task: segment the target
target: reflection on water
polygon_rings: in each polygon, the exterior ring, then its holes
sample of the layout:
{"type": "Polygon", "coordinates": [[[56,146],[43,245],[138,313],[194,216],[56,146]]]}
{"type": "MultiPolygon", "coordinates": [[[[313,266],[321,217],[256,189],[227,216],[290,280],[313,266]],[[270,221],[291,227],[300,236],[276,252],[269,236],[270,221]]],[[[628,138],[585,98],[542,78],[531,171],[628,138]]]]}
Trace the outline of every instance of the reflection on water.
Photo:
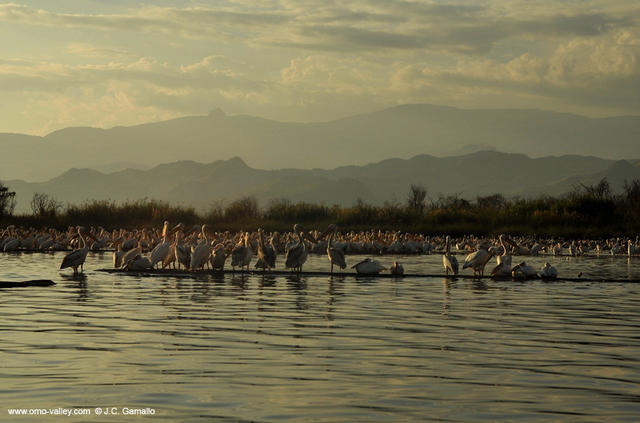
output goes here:
{"type": "MultiPolygon", "coordinates": [[[[471,420],[576,421],[635,421],[640,413],[640,285],[633,283],[559,282],[499,282],[436,278],[381,279],[335,275],[331,277],[252,275],[214,275],[195,278],[173,277],[131,277],[94,272],[96,268],[109,266],[110,256],[89,255],[85,275],[75,277],[57,270],[63,254],[1,255],[0,280],[51,278],[58,283],[55,287],[0,290],[0,319],[2,362],[0,373],[2,402],[5,407],[154,407],[158,414],[154,417],[171,421],[209,420],[254,421],[467,421],[471,420]]],[[[640,261],[606,257],[551,260],[565,277],[582,271],[586,277],[640,278],[640,261]]],[[[441,273],[441,256],[401,258],[406,272],[441,273]]],[[[308,270],[326,270],[325,257],[310,257],[308,270]]],[[[14,421],[44,421],[42,417],[23,417],[14,421]]],[[[539,269],[545,258],[527,259],[539,269]]],[[[111,417],[93,417],[87,421],[116,421],[111,417]]]]}

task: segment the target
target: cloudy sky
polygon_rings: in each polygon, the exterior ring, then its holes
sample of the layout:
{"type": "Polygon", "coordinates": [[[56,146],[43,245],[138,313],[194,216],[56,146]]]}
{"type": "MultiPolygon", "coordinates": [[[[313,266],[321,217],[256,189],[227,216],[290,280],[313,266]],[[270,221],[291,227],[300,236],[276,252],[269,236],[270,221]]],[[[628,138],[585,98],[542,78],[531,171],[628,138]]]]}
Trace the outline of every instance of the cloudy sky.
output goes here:
{"type": "Polygon", "coordinates": [[[68,126],[110,127],[160,120],[179,116],[205,114],[218,107],[231,114],[245,113],[286,121],[314,121],[331,119],[405,103],[427,103],[473,108],[537,108],[596,116],[640,114],[640,5],[637,0],[504,1],[280,0],[233,0],[209,1],[163,0],[140,2],[133,0],[37,0],[0,3],[0,132],[17,132],[41,135],[68,126]]]}

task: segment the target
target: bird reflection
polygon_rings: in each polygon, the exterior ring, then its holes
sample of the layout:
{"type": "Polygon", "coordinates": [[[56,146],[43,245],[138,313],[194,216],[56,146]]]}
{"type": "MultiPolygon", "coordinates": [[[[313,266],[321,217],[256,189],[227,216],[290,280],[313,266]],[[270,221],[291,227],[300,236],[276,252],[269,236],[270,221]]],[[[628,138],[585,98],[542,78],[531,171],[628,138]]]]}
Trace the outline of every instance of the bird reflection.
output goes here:
{"type": "Polygon", "coordinates": [[[232,275],[231,280],[231,284],[235,287],[245,290],[247,287],[247,283],[248,279],[246,274],[242,273],[236,273],[232,275]]]}
{"type": "Polygon", "coordinates": [[[474,279],[472,282],[472,287],[474,292],[479,293],[485,294],[488,290],[488,286],[486,282],[482,280],[474,279]]]}
{"type": "Polygon", "coordinates": [[[447,278],[442,279],[442,290],[443,294],[442,307],[442,315],[448,315],[450,307],[451,293],[451,288],[454,283],[447,278]]]}
{"type": "Polygon", "coordinates": [[[274,286],[276,283],[277,278],[273,275],[267,275],[263,274],[259,282],[259,287],[261,288],[274,286]]]}
{"type": "Polygon", "coordinates": [[[82,273],[74,275],[72,274],[61,274],[60,277],[65,280],[72,282],[68,286],[73,289],[77,290],[77,296],[76,300],[79,302],[83,302],[87,300],[89,296],[88,293],[87,282],[86,284],[87,279],[86,275],[82,273]]]}

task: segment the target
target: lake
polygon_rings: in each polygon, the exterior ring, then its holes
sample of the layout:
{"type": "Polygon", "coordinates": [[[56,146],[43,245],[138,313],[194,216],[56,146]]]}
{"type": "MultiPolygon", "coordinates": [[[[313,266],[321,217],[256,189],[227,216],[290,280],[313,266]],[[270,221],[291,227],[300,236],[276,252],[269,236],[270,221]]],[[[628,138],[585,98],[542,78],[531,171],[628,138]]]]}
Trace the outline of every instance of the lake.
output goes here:
{"type": "MultiPolygon", "coordinates": [[[[475,281],[466,279],[422,278],[384,279],[347,277],[226,275],[191,278],[126,276],[95,271],[111,265],[111,254],[89,254],[83,278],[72,278],[70,270],[58,271],[64,253],[0,255],[0,280],[53,279],[57,286],[0,290],[1,421],[122,421],[139,420],[187,422],[191,421],[322,422],[363,421],[392,422],[427,421],[637,421],[640,415],[640,283],[475,281]],[[58,408],[88,409],[91,414],[63,417],[52,413],[58,408]],[[8,409],[44,409],[49,415],[10,416],[8,409]],[[124,416],[125,411],[153,409],[155,415],[144,417],[124,416]]],[[[619,278],[640,278],[640,259],[610,258],[547,258],[564,276],[619,278]]],[[[406,272],[442,273],[441,255],[400,257],[406,272]]],[[[328,270],[326,256],[310,256],[305,270],[328,270]]],[[[539,269],[545,258],[525,258],[539,269]]],[[[347,264],[354,264],[363,257],[347,256],[347,264]]],[[[383,264],[391,264],[393,257],[379,257],[383,264]]],[[[285,259],[278,257],[278,269],[285,259]]]]}

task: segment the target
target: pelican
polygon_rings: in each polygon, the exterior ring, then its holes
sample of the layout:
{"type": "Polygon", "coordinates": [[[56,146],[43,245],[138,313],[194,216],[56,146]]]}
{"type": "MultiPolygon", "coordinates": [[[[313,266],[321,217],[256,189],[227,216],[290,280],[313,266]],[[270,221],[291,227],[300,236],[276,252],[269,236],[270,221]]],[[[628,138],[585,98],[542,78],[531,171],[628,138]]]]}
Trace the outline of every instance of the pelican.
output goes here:
{"type": "Polygon", "coordinates": [[[125,266],[125,265],[134,259],[142,254],[142,249],[140,241],[138,241],[138,246],[134,248],[132,248],[127,251],[122,255],[120,263],[120,268],[126,267],[125,266]]]}
{"type": "Polygon", "coordinates": [[[342,269],[346,268],[345,254],[344,249],[334,247],[332,244],[333,239],[337,231],[337,227],[335,224],[331,224],[325,233],[330,233],[326,249],[327,254],[331,267],[330,273],[333,273],[333,268],[335,264],[342,269]]]}
{"type": "Polygon", "coordinates": [[[122,249],[122,244],[123,238],[119,236],[114,242],[115,251],[113,253],[113,264],[114,268],[120,268],[122,264],[122,259],[125,253],[122,249]]]}
{"type": "Polygon", "coordinates": [[[353,266],[358,274],[377,274],[381,272],[381,271],[386,269],[381,264],[376,261],[369,258],[367,258],[353,266]]]}
{"type": "Polygon", "coordinates": [[[201,226],[201,232],[203,240],[204,241],[199,244],[192,250],[190,262],[190,270],[196,270],[203,267],[209,258],[213,250],[213,248],[210,243],[207,237],[208,226],[206,224],[201,226]]]}
{"type": "Polygon", "coordinates": [[[457,275],[459,267],[458,262],[456,257],[450,253],[450,237],[446,236],[445,254],[443,256],[443,263],[445,271],[448,276],[450,271],[453,275],[457,275]]]}
{"type": "MultiPolygon", "coordinates": [[[[249,245],[249,234],[250,233],[246,232],[243,237],[243,241],[236,246],[231,253],[232,257],[232,261],[231,263],[232,267],[238,266],[242,269],[246,266],[248,272],[251,259],[253,253],[249,245]]],[[[275,262],[275,256],[274,259],[275,262]]]]}
{"type": "Polygon", "coordinates": [[[404,273],[404,269],[402,265],[396,260],[395,259],[393,264],[389,269],[391,274],[398,275],[403,275],[404,273]]]}
{"type": "Polygon", "coordinates": [[[3,250],[4,252],[16,250],[20,245],[20,240],[19,235],[16,230],[14,225],[11,225],[6,228],[9,232],[8,237],[4,241],[3,250]]]}
{"type": "Polygon", "coordinates": [[[77,231],[79,237],[81,241],[81,247],[73,251],[65,256],[60,266],[60,269],[71,267],[73,268],[73,274],[76,275],[78,274],[78,267],[80,267],[83,272],[83,265],[85,261],[89,249],[84,237],[85,234],[93,238],[93,235],[87,232],[84,227],[78,226],[77,231]]]}
{"type": "Polygon", "coordinates": [[[562,254],[562,250],[563,250],[562,246],[560,242],[558,242],[553,248],[553,255],[555,256],[559,256],[562,254]]]}
{"type": "Polygon", "coordinates": [[[123,268],[128,271],[139,271],[152,269],[151,260],[147,257],[140,254],[123,263],[123,268]]]}
{"type": "Polygon", "coordinates": [[[547,262],[546,261],[544,266],[540,271],[540,276],[544,279],[553,279],[557,278],[558,274],[558,272],[556,268],[552,266],[547,262]]]}
{"type": "Polygon", "coordinates": [[[272,245],[266,245],[264,242],[263,230],[260,227],[258,230],[258,258],[262,261],[263,265],[263,269],[269,268],[269,270],[275,268],[276,258],[276,254],[275,250],[272,245]]]}
{"type": "Polygon", "coordinates": [[[213,270],[224,270],[225,260],[226,262],[227,255],[224,244],[218,243],[213,247],[213,251],[211,255],[210,262],[211,266],[213,270]]]}
{"type": "Polygon", "coordinates": [[[477,251],[468,255],[465,259],[465,263],[463,265],[463,269],[468,268],[472,268],[474,276],[483,276],[484,268],[487,262],[489,261],[493,254],[487,248],[485,244],[480,244],[477,251]]]}
{"type": "Polygon", "coordinates": [[[191,251],[188,245],[181,244],[182,237],[183,235],[181,230],[178,230],[176,233],[175,247],[173,251],[177,264],[177,268],[180,269],[180,264],[186,269],[190,269],[191,257],[191,251]]]}
{"type": "MultiPolygon", "coordinates": [[[[511,275],[512,254],[507,254],[508,252],[507,246],[505,244],[505,236],[501,234],[499,238],[500,243],[503,249],[502,255],[496,257],[497,264],[491,272],[492,277],[505,277],[511,275]]],[[[511,241],[507,239],[507,243],[508,242],[511,241]]]]}
{"type": "Polygon", "coordinates": [[[174,241],[170,244],[169,251],[162,261],[162,268],[164,269],[172,265],[173,265],[173,269],[176,269],[176,248],[179,243],[180,239],[180,234],[178,230],[175,234],[174,241]]]}
{"type": "Polygon", "coordinates": [[[176,225],[170,232],[169,229],[169,221],[164,221],[162,233],[162,242],[156,245],[151,252],[151,263],[152,267],[155,267],[157,263],[162,263],[164,268],[164,262],[171,250],[172,243],[169,240],[169,236],[181,229],[182,225],[180,224],[176,225]]]}
{"type": "Polygon", "coordinates": [[[513,267],[512,272],[512,276],[517,279],[527,279],[534,278],[538,276],[536,270],[531,266],[527,265],[524,261],[513,267]]]}
{"type": "Polygon", "coordinates": [[[291,268],[299,273],[302,272],[302,265],[306,262],[308,255],[308,249],[305,242],[306,235],[301,225],[295,224],[293,229],[294,233],[298,236],[299,242],[287,248],[285,266],[287,268],[291,268]]]}

